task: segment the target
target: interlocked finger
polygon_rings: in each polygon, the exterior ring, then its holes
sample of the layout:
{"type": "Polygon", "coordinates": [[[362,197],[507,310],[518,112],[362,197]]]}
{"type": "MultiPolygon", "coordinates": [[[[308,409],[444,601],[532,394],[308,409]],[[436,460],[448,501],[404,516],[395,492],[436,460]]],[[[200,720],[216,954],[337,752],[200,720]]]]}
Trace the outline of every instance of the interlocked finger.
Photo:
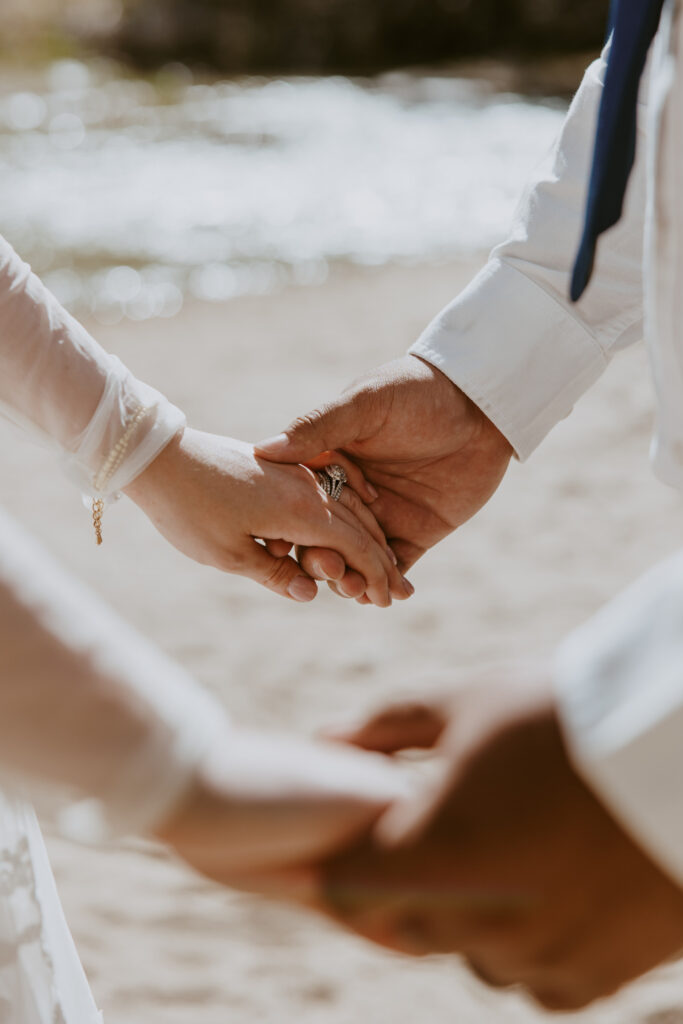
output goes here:
{"type": "Polygon", "coordinates": [[[387,559],[389,567],[391,595],[400,600],[405,600],[413,593],[412,589],[406,582],[397,567],[396,557],[387,543],[383,532],[372,512],[351,488],[346,486],[338,503],[350,511],[374,539],[381,548],[387,559]]]}
{"type": "MultiPolygon", "coordinates": [[[[374,569],[371,578],[366,572],[362,572],[367,585],[366,594],[373,603],[377,604],[377,587],[385,587],[388,600],[378,602],[383,606],[391,603],[391,598],[405,599],[411,594],[390,556],[382,533],[370,511],[363,504],[355,493],[346,487],[341,499],[337,502],[330,501],[335,520],[345,522],[356,534],[356,542],[373,554],[374,569]]],[[[361,573],[360,565],[349,562],[347,557],[347,565],[361,573]]]]}
{"type": "Polygon", "coordinates": [[[331,590],[339,596],[348,599],[357,598],[365,593],[366,586],[365,579],[356,571],[348,568],[340,554],[328,548],[297,546],[295,553],[297,560],[303,569],[310,577],[320,580],[326,580],[331,590]]]}
{"type": "Polygon", "coordinates": [[[391,570],[395,571],[385,552],[358,520],[341,502],[334,502],[328,498],[328,518],[319,525],[318,529],[309,533],[309,541],[314,547],[330,549],[339,553],[348,567],[361,574],[366,583],[366,590],[373,604],[384,608],[391,604],[390,582],[391,570]]]}

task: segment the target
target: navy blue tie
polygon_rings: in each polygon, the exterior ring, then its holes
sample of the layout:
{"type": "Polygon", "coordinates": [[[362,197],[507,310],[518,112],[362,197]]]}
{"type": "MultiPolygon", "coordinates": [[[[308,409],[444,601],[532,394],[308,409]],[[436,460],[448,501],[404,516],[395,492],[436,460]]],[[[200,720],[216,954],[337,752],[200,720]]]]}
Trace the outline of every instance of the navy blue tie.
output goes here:
{"type": "Polygon", "coordinates": [[[573,271],[570,293],[572,301],[577,301],[583,293],[592,275],[597,240],[600,234],[618,222],[621,217],[626,187],[634,163],[636,144],[636,116],[639,85],[649,49],[658,27],[664,0],[611,0],[609,31],[613,34],[601,100],[583,232],[573,271]]]}

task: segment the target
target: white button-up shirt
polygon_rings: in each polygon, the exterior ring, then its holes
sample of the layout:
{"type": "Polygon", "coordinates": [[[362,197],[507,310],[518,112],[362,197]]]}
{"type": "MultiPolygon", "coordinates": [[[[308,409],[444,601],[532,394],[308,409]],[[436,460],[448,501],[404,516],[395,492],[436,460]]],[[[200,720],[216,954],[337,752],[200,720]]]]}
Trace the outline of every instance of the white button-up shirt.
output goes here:
{"type": "MultiPolygon", "coordinates": [[[[508,439],[520,459],[526,459],[587,388],[599,377],[616,351],[646,337],[657,395],[657,430],[652,449],[654,468],[662,480],[683,490],[683,82],[683,18],[676,0],[668,0],[640,94],[638,152],[621,222],[600,239],[592,283],[577,305],[569,301],[569,278],[581,231],[597,115],[608,51],[589,68],[570,109],[559,139],[520,202],[509,239],[495,250],[483,271],[429,326],[411,350],[441,369],[481,408],[508,439]]],[[[565,641],[558,653],[555,670],[559,709],[576,767],[623,825],[670,875],[683,885],[683,557],[682,553],[651,572],[565,641]]]]}

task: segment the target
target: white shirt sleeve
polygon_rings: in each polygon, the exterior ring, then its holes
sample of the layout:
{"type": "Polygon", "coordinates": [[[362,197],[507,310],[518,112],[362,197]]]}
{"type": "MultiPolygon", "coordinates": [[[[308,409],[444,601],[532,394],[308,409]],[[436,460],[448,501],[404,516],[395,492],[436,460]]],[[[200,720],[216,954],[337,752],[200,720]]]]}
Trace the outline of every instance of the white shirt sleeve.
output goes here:
{"type": "Polygon", "coordinates": [[[681,753],[683,738],[683,551],[653,569],[566,639],[558,652],[554,673],[560,713],[567,742],[577,770],[633,837],[679,884],[683,885],[683,779],[681,773],[681,753]]]}
{"type": "MultiPolygon", "coordinates": [[[[601,374],[614,351],[642,338],[642,277],[645,164],[643,138],[639,140],[638,157],[628,190],[625,215],[620,223],[600,239],[592,284],[576,306],[569,302],[569,280],[581,230],[597,117],[608,50],[588,69],[556,143],[531,182],[517,209],[510,237],[492,253],[489,262],[463,293],[439,314],[410,350],[440,369],[484,411],[511,444],[520,459],[528,457],[556,423],[570,412],[575,402],[601,374]]],[[[646,83],[641,91],[641,105],[645,101],[646,83]]]]}
{"type": "Polygon", "coordinates": [[[152,388],[137,380],[116,357],[105,352],[79,323],[63,309],[6,241],[0,239],[0,412],[61,452],[66,471],[88,496],[107,499],[114,496],[143,471],[185,423],[184,414],[152,388]]]}
{"type": "MultiPolygon", "coordinates": [[[[555,675],[560,714],[576,768],[633,837],[669,875],[683,887],[683,555],[683,551],[647,574],[566,640],[558,652],[555,675]]],[[[666,5],[653,53],[649,139],[649,198],[647,272],[648,341],[658,396],[658,436],[655,465],[660,476],[680,487],[683,481],[683,458],[681,342],[681,307],[683,210],[680,199],[680,172],[683,141],[683,68],[679,56],[683,39],[683,18],[677,6],[666,5]]]]}
{"type": "Polygon", "coordinates": [[[62,804],[65,793],[77,798],[65,812],[66,827],[80,838],[99,839],[111,833],[142,833],[163,821],[188,787],[200,762],[230,728],[220,705],[178,667],[117,618],[95,595],[66,575],[52,559],[8,517],[0,511],[0,771],[5,789],[49,796],[62,804]]]}

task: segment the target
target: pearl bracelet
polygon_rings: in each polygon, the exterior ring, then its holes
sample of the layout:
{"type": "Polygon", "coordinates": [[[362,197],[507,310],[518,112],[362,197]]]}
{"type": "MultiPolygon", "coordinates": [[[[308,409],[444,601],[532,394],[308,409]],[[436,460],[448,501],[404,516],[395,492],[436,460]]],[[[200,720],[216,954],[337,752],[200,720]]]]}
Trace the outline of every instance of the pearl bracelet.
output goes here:
{"type": "MultiPolygon", "coordinates": [[[[134,433],[138,426],[150,411],[150,407],[138,406],[133,416],[120,439],[112,448],[94,479],[93,484],[96,491],[103,491],[108,483],[120,467],[124,459],[134,433]]],[[[102,520],[105,504],[104,499],[98,498],[92,501],[92,518],[97,546],[102,545],[102,520]]]]}

